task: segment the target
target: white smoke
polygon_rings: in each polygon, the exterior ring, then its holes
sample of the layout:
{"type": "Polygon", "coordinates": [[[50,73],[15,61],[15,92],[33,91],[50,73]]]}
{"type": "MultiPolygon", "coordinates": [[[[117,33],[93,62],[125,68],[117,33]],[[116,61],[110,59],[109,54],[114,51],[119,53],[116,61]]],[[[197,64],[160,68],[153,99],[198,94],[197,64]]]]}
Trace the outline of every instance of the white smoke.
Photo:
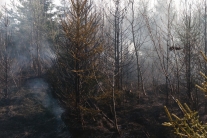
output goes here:
{"type": "Polygon", "coordinates": [[[27,83],[27,85],[37,101],[39,102],[55,116],[58,121],[62,120],[61,119],[61,115],[64,111],[63,110],[59,105],[56,99],[53,98],[50,92],[48,84],[41,78],[37,78],[35,79],[29,80],[27,83]]]}

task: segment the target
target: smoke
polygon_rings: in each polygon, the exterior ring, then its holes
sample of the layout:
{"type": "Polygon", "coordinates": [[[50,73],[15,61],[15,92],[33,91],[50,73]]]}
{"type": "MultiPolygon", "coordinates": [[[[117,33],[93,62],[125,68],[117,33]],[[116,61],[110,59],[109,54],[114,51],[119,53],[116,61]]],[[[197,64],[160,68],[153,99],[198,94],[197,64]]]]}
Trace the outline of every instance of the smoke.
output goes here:
{"type": "Polygon", "coordinates": [[[41,66],[41,67],[45,68],[49,68],[53,66],[53,62],[56,58],[56,54],[55,53],[49,45],[48,42],[43,42],[42,45],[39,50],[39,54],[37,55],[37,50],[36,46],[27,46],[27,48],[23,48],[19,47],[19,45],[11,50],[9,48],[8,52],[9,54],[9,58],[14,59],[12,60],[11,61],[10,70],[10,74],[17,75],[23,70],[33,69],[34,64],[33,64],[36,60],[37,59],[39,59],[38,63],[39,62],[41,66]],[[38,58],[36,57],[38,56],[38,58]],[[22,49],[24,50],[21,50],[22,49]],[[13,52],[14,51],[16,52],[13,52]]]}
{"type": "MultiPolygon", "coordinates": [[[[31,24],[31,19],[35,18],[31,13],[27,11],[27,7],[23,10],[18,13],[16,10],[18,8],[9,6],[10,1],[6,0],[0,0],[0,6],[4,6],[7,2],[8,11],[3,12],[2,11],[3,15],[0,21],[1,41],[1,49],[4,48],[3,50],[0,50],[0,62],[3,66],[2,69],[6,67],[9,79],[9,86],[14,87],[12,86],[20,87],[26,81],[25,88],[29,89],[29,93],[34,97],[35,101],[42,105],[46,110],[53,114],[57,121],[59,127],[64,125],[63,121],[61,120],[61,116],[64,111],[59,105],[58,101],[54,98],[52,96],[50,88],[48,84],[45,80],[40,78],[31,79],[36,76],[40,65],[42,75],[46,73],[47,69],[53,66],[53,61],[57,58],[53,48],[52,40],[48,40],[50,36],[46,36],[46,32],[45,32],[39,28],[35,28],[33,22],[31,24]],[[40,36],[37,38],[36,34],[30,32],[39,32],[41,31],[40,36]],[[8,19],[8,25],[6,28],[4,24],[8,19]],[[5,65],[5,56],[7,60],[5,65]],[[25,18],[22,18],[23,16],[24,14],[25,18]],[[7,16],[7,12],[8,12],[8,18],[7,16]]],[[[38,25],[42,27],[44,25],[38,25]]],[[[39,16],[37,12],[38,18],[39,16]]]]}
{"type": "Polygon", "coordinates": [[[9,1],[7,0],[0,0],[0,10],[2,5],[3,7],[6,3],[7,2],[9,1]]]}
{"type": "Polygon", "coordinates": [[[48,110],[54,115],[56,119],[58,124],[58,128],[62,127],[64,124],[62,120],[61,121],[61,116],[64,111],[59,105],[57,100],[53,98],[50,92],[50,90],[49,85],[43,80],[45,79],[40,78],[36,78],[27,81],[26,85],[36,100],[38,102],[48,110]]]}
{"type": "Polygon", "coordinates": [[[57,100],[53,98],[51,94],[50,93],[49,87],[47,83],[41,78],[36,78],[34,79],[28,80],[26,86],[27,84],[27,86],[30,90],[31,92],[37,100],[39,102],[46,108],[50,110],[56,117],[56,118],[60,118],[60,116],[63,112],[63,110],[58,104],[57,100]]]}

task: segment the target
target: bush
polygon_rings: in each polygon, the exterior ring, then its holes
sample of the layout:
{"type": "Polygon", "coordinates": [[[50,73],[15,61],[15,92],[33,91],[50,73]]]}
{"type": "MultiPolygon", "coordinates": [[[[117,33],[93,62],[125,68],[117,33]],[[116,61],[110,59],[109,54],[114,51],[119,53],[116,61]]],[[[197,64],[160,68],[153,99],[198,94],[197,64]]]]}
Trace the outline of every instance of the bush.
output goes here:
{"type": "MultiPolygon", "coordinates": [[[[180,118],[176,115],[172,113],[171,115],[167,108],[168,107],[164,106],[165,110],[166,113],[170,122],[164,122],[163,125],[166,126],[171,127],[174,129],[174,133],[182,138],[182,137],[195,138],[206,138],[207,136],[207,125],[199,121],[198,111],[193,111],[189,108],[187,104],[185,102],[184,106],[178,101],[180,100],[175,99],[175,100],[183,114],[183,116],[184,117],[180,118]]],[[[197,85],[195,86],[198,88],[206,94],[207,92],[207,82],[205,81],[204,81],[201,86],[197,85]]],[[[205,53],[201,52],[203,57],[207,63],[207,57],[203,54],[205,53]]],[[[206,74],[200,73],[203,77],[206,81],[207,80],[207,76],[204,75],[206,74]]]]}

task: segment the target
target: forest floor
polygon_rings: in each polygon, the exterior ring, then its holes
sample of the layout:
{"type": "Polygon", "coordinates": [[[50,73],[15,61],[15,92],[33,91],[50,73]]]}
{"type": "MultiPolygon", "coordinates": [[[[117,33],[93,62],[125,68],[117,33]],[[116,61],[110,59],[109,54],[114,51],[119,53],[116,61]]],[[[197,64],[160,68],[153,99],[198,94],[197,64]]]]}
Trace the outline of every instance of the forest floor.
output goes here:
{"type": "Polygon", "coordinates": [[[46,108],[30,93],[28,89],[22,89],[15,93],[16,92],[14,92],[8,96],[10,98],[4,99],[5,98],[0,99],[0,138],[65,138],[70,136],[67,132],[63,132],[64,130],[63,126],[61,124],[53,114],[46,108]]]}
{"type": "Polygon", "coordinates": [[[166,133],[162,133],[164,132],[168,132],[166,128],[165,127],[161,125],[165,120],[166,122],[166,117],[164,112],[163,105],[150,103],[148,104],[140,104],[142,103],[133,106],[131,105],[126,105],[125,110],[124,110],[121,112],[117,112],[119,117],[119,121],[118,121],[121,127],[120,130],[122,136],[125,137],[148,138],[169,138],[166,133]]]}
{"type": "MultiPolygon", "coordinates": [[[[116,134],[115,130],[111,129],[102,121],[99,126],[97,125],[90,125],[91,131],[88,128],[86,132],[81,133],[78,137],[85,138],[122,138],[178,138],[173,132],[173,128],[163,126],[162,123],[169,121],[166,115],[164,108],[165,103],[166,99],[166,94],[164,93],[155,94],[149,91],[147,96],[142,95],[138,103],[137,98],[133,97],[135,98],[130,97],[126,98],[125,103],[117,104],[116,109],[117,119],[120,135],[116,134]]],[[[169,105],[167,106],[170,112],[182,117],[183,115],[177,104],[172,97],[169,97],[169,105]]],[[[203,108],[204,104],[200,104],[199,110],[200,120],[207,123],[207,116],[203,113],[204,109],[203,108]]],[[[181,103],[187,102],[186,97],[184,92],[181,99],[181,103]]],[[[200,97],[200,101],[204,101],[203,97],[205,96],[201,92],[200,97]]],[[[110,116],[109,112],[105,112],[111,120],[114,116],[110,116]]],[[[105,107],[105,111],[106,111],[107,107],[105,107]]]]}
{"type": "MultiPolygon", "coordinates": [[[[118,121],[121,127],[120,129],[121,135],[121,137],[132,138],[177,138],[173,131],[173,128],[167,127],[162,125],[162,123],[166,122],[170,122],[169,121],[165,112],[164,107],[166,99],[166,95],[165,93],[161,93],[156,95],[150,92],[149,92],[147,97],[143,95],[140,99],[139,103],[134,102],[130,103],[127,103],[122,109],[118,109],[117,111],[119,120],[118,121]]],[[[170,113],[173,113],[180,117],[184,116],[183,115],[177,104],[173,99],[172,97],[169,97],[169,105],[167,106],[170,113]]],[[[200,100],[198,111],[200,117],[200,121],[207,122],[207,116],[205,112],[204,111],[204,105],[203,101],[205,101],[203,92],[199,94],[200,100]]],[[[180,101],[181,101],[182,104],[188,101],[186,97],[184,93],[180,101]]]]}
{"type": "MultiPolygon", "coordinates": [[[[23,88],[9,95],[7,99],[0,99],[0,138],[65,138],[72,137],[73,131],[69,134],[66,127],[62,124],[60,122],[51,111],[43,106],[41,102],[37,100],[33,94],[28,91],[30,90],[23,88]]],[[[162,123],[168,121],[163,107],[165,102],[165,94],[158,94],[160,95],[148,96],[141,96],[139,104],[134,97],[134,101],[128,98],[125,103],[121,103],[121,105],[117,105],[117,112],[118,124],[121,136],[116,135],[113,130],[111,130],[105,126],[99,126],[94,127],[92,131],[87,130],[87,133],[83,133],[78,137],[83,138],[98,138],[107,137],[114,138],[118,137],[125,138],[175,138],[171,129],[166,127],[162,126],[162,123]]],[[[178,116],[182,115],[176,103],[172,99],[169,108],[170,111],[178,115],[178,116]]],[[[204,114],[201,118],[206,123],[207,118],[204,114]]]]}
{"type": "MultiPolygon", "coordinates": [[[[167,121],[168,121],[164,108],[165,96],[161,94],[162,95],[152,96],[143,96],[141,97],[139,102],[137,102],[135,97],[133,98],[130,97],[126,98],[125,103],[122,102],[119,106],[117,103],[116,109],[117,115],[117,119],[120,135],[118,135],[114,129],[105,123],[107,122],[103,120],[98,123],[94,122],[94,124],[90,122],[90,125],[86,126],[86,130],[82,132],[77,132],[71,131],[71,133],[74,138],[78,137],[83,138],[138,138],[175,138],[171,130],[171,128],[167,128],[161,124],[167,121]]],[[[175,113],[179,113],[179,109],[176,105],[175,102],[172,109],[170,106],[170,111],[174,111],[175,113]]],[[[106,112],[106,109],[110,109],[106,107],[101,109],[105,110],[106,115],[113,120],[113,116],[111,116],[109,112],[106,112]]]]}
{"type": "Polygon", "coordinates": [[[172,138],[168,135],[171,133],[169,128],[167,128],[163,126],[162,125],[163,122],[168,121],[163,107],[163,102],[164,100],[163,96],[159,96],[151,98],[147,96],[148,97],[143,96],[142,98],[141,96],[139,103],[137,102],[131,103],[127,103],[123,109],[118,109],[117,113],[118,115],[119,120],[118,121],[120,125],[120,129],[121,135],[122,137],[131,138],[172,138]]]}

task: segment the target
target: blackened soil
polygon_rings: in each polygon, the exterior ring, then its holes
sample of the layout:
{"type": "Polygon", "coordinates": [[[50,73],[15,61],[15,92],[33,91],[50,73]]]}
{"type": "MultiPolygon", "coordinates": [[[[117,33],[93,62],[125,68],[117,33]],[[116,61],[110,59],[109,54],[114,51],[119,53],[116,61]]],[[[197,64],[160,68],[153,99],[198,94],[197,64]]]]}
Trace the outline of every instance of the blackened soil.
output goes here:
{"type": "Polygon", "coordinates": [[[62,136],[58,130],[61,130],[56,118],[55,117],[48,109],[46,109],[37,101],[31,96],[30,96],[26,90],[21,90],[16,93],[15,93],[11,96],[8,97],[10,98],[4,99],[5,98],[0,99],[0,138],[51,138],[66,137],[70,137],[68,136],[62,136]]]}
{"type": "Polygon", "coordinates": [[[118,112],[120,129],[121,133],[121,137],[132,138],[173,138],[168,135],[171,133],[169,129],[161,125],[163,122],[168,121],[166,118],[163,108],[163,106],[155,105],[148,106],[139,104],[140,105],[135,105],[133,106],[129,105],[125,108],[127,108],[124,113],[118,112]]]}
{"type": "MultiPolygon", "coordinates": [[[[100,123],[98,124],[94,122],[87,126],[87,131],[81,131],[76,130],[70,131],[72,135],[74,138],[78,137],[83,138],[173,138],[177,137],[175,136],[170,128],[162,126],[163,121],[164,122],[168,122],[169,121],[166,116],[166,114],[163,107],[164,105],[163,103],[164,99],[162,94],[161,96],[153,97],[145,96],[141,97],[139,104],[137,101],[131,102],[132,100],[129,98],[126,103],[122,103],[119,105],[117,104],[116,108],[117,118],[120,135],[117,135],[116,131],[114,129],[110,129],[109,125],[105,124],[101,117],[99,119],[100,123]]],[[[114,116],[110,116],[109,112],[105,109],[105,112],[112,121],[114,116]]],[[[179,113],[178,110],[177,112],[178,108],[177,106],[173,107],[176,109],[175,113],[179,113]]],[[[73,117],[70,117],[70,121],[73,117]]],[[[67,124],[73,124],[71,122],[67,124]]]]}

